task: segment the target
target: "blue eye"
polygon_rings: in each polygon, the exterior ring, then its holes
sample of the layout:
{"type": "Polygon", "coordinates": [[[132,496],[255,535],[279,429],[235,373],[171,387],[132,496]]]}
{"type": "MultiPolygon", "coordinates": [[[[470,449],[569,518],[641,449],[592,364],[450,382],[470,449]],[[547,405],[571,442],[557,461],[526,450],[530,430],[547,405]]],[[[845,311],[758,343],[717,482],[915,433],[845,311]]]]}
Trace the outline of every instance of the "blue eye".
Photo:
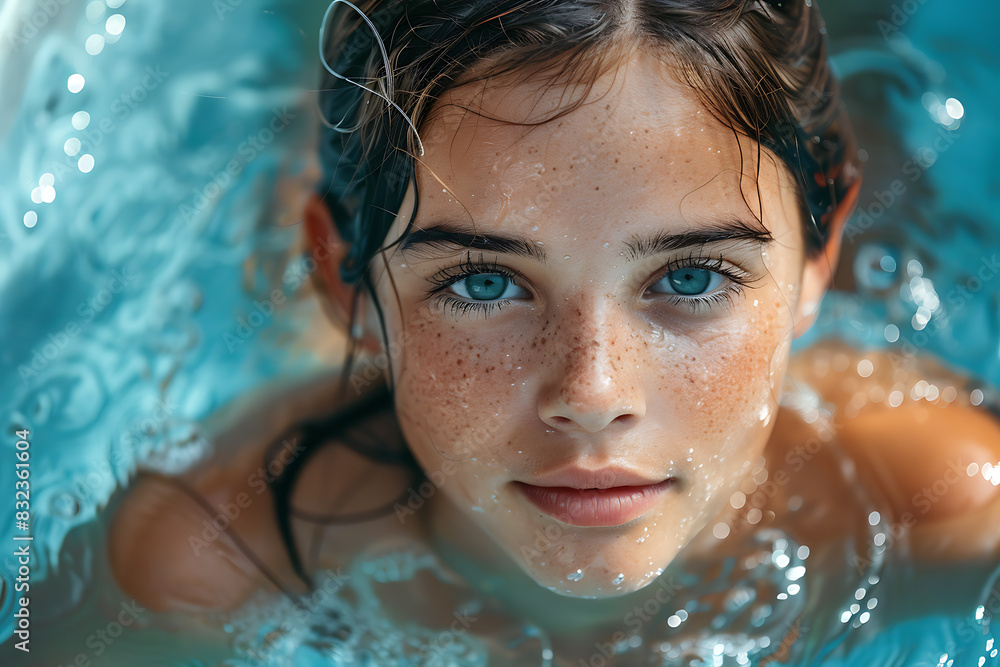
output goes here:
{"type": "Polygon", "coordinates": [[[740,267],[724,263],[721,258],[712,258],[691,256],[674,260],[666,267],[666,271],[649,287],[650,291],[666,300],[671,305],[685,307],[693,314],[712,312],[715,306],[722,305],[732,306],[735,302],[735,298],[744,294],[744,289],[752,280],[751,274],[740,267]]]}
{"type": "MultiPolygon", "coordinates": [[[[427,293],[457,316],[468,314],[472,311],[488,316],[494,308],[499,309],[511,302],[532,297],[531,293],[519,285],[513,272],[493,262],[473,261],[470,257],[459,265],[445,270],[429,281],[438,286],[427,293]]],[[[694,315],[704,310],[711,311],[714,305],[732,304],[736,296],[741,295],[750,274],[741,268],[724,266],[721,259],[691,257],[674,260],[663,275],[649,287],[650,291],[664,296],[669,304],[688,308],[694,315]]]]}
{"type": "Polygon", "coordinates": [[[495,308],[499,309],[509,301],[530,298],[530,293],[515,282],[514,274],[508,269],[492,262],[486,262],[480,257],[479,261],[473,261],[470,257],[461,264],[447,269],[430,281],[438,286],[429,292],[430,296],[434,296],[456,316],[466,314],[470,311],[480,311],[485,317],[495,308]]]}
{"type": "Polygon", "coordinates": [[[518,295],[515,290],[519,289],[506,275],[487,273],[480,273],[467,276],[451,284],[451,288],[461,297],[479,301],[490,301],[503,298],[513,298],[518,295]],[[513,288],[513,293],[508,293],[513,288]]]}
{"type": "Polygon", "coordinates": [[[651,287],[659,286],[668,289],[665,293],[686,296],[697,296],[718,288],[725,278],[722,274],[707,269],[694,267],[684,267],[667,272],[664,276],[651,287]]]}

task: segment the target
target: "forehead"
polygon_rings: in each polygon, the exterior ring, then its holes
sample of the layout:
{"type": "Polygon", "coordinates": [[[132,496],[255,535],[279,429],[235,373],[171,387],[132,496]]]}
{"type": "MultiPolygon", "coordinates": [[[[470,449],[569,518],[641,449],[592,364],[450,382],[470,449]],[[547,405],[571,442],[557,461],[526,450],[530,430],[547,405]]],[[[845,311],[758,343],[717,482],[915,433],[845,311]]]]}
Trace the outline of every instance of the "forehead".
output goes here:
{"type": "Polygon", "coordinates": [[[639,53],[599,76],[589,93],[583,84],[549,84],[547,80],[512,76],[461,85],[445,92],[434,106],[421,132],[425,153],[417,162],[417,183],[421,193],[420,216],[470,220],[492,229],[564,219],[578,225],[604,225],[655,218],[661,228],[664,222],[684,223],[698,217],[757,217],[776,237],[797,231],[798,216],[792,179],[779,160],[716,119],[692,88],[678,81],[669,66],[650,53],[639,53]],[[587,95],[580,106],[559,118],[552,117],[587,95]]]}

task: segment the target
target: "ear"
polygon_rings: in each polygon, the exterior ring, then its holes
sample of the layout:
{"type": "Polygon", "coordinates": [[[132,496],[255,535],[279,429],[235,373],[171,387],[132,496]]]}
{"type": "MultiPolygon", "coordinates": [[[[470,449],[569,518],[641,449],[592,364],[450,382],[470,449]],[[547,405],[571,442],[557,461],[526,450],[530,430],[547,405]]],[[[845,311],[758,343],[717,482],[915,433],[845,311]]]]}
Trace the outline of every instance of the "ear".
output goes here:
{"type": "MultiPolygon", "coordinates": [[[[317,193],[313,192],[309,196],[304,213],[303,222],[308,250],[318,266],[313,274],[313,282],[318,292],[325,312],[336,327],[350,334],[351,312],[356,286],[345,284],[340,275],[339,268],[350,246],[342,240],[333,221],[328,208],[317,193]]],[[[359,297],[358,311],[354,324],[365,327],[368,295],[362,293],[359,297]]],[[[379,342],[364,331],[358,339],[358,344],[366,350],[378,351],[379,342]]]]}
{"type": "Polygon", "coordinates": [[[814,324],[822,299],[828,288],[839,259],[844,228],[847,221],[855,209],[861,185],[860,177],[848,190],[844,198],[834,210],[826,243],[821,251],[806,259],[801,282],[802,288],[800,292],[795,315],[794,338],[798,338],[807,332],[814,324]]]}

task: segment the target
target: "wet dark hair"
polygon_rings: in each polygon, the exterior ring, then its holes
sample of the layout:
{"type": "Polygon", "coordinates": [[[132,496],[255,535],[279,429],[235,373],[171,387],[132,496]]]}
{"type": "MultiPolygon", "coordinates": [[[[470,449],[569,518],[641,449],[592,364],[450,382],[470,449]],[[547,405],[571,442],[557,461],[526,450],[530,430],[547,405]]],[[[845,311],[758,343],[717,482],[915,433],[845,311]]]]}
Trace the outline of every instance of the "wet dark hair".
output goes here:
{"type": "MultiPolygon", "coordinates": [[[[412,216],[401,238],[383,247],[411,180],[419,204],[414,165],[419,152],[419,131],[432,117],[435,102],[451,87],[507,75],[542,78],[550,85],[582,81],[587,89],[579,99],[537,125],[565,115],[583,103],[596,80],[636,47],[655,51],[721,123],[758,143],[758,170],[761,147],[779,157],[797,184],[804,239],[810,256],[820,252],[826,244],[834,210],[861,174],[852,130],[827,55],[826,30],[815,0],[364,0],[355,5],[335,0],[324,18],[321,51],[325,63],[319,103],[326,124],[319,153],[325,174],[318,189],[349,252],[338,270],[345,283],[356,286],[351,318],[353,324],[360,288],[367,291],[381,321],[382,315],[367,268],[377,253],[405,239],[413,225],[412,216]]],[[[279,523],[297,573],[308,582],[291,539],[288,515],[295,470],[276,483],[279,523]]],[[[307,429],[312,444],[337,434],[316,423],[307,429]]],[[[342,397],[353,363],[355,351],[353,335],[342,375],[342,397]]],[[[400,451],[396,463],[414,462],[400,451]]],[[[346,423],[342,417],[332,421],[340,428],[346,423]]]]}
{"type": "MultiPolygon", "coordinates": [[[[824,248],[834,210],[860,176],[860,164],[850,123],[828,60],[826,30],[815,0],[367,0],[355,6],[335,0],[324,18],[325,41],[321,46],[325,64],[319,104],[327,125],[320,148],[324,177],[319,189],[341,237],[350,249],[339,270],[342,280],[373,293],[367,268],[376,253],[405,239],[412,227],[412,216],[401,238],[382,247],[411,179],[414,183],[414,155],[419,154],[417,133],[430,117],[434,103],[449,88],[514,73],[547,78],[550,85],[571,80],[586,83],[588,93],[598,76],[613,67],[636,46],[657,51],[719,121],[774,153],[787,166],[797,185],[807,252],[812,256],[824,248]]],[[[540,124],[569,113],[583,102],[586,94],[550,118],[540,124]]]]}

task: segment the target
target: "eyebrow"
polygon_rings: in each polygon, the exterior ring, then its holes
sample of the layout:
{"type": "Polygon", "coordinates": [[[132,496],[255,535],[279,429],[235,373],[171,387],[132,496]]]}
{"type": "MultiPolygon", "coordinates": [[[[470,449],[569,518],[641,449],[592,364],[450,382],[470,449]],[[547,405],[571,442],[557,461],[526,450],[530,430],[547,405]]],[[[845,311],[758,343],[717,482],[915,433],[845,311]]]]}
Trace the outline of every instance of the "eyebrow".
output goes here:
{"type": "MultiPolygon", "coordinates": [[[[475,249],[528,258],[544,264],[547,256],[543,247],[524,237],[493,233],[478,232],[469,226],[453,223],[438,222],[411,232],[402,243],[400,251],[405,252],[418,248],[428,250],[433,254],[447,255],[459,251],[475,249]]],[[[750,242],[765,245],[773,241],[772,233],[758,224],[753,224],[741,219],[734,218],[711,221],[695,228],[678,232],[661,231],[652,235],[643,236],[633,235],[630,240],[623,243],[623,249],[627,258],[632,261],[679,249],[723,242],[750,242]]]]}

